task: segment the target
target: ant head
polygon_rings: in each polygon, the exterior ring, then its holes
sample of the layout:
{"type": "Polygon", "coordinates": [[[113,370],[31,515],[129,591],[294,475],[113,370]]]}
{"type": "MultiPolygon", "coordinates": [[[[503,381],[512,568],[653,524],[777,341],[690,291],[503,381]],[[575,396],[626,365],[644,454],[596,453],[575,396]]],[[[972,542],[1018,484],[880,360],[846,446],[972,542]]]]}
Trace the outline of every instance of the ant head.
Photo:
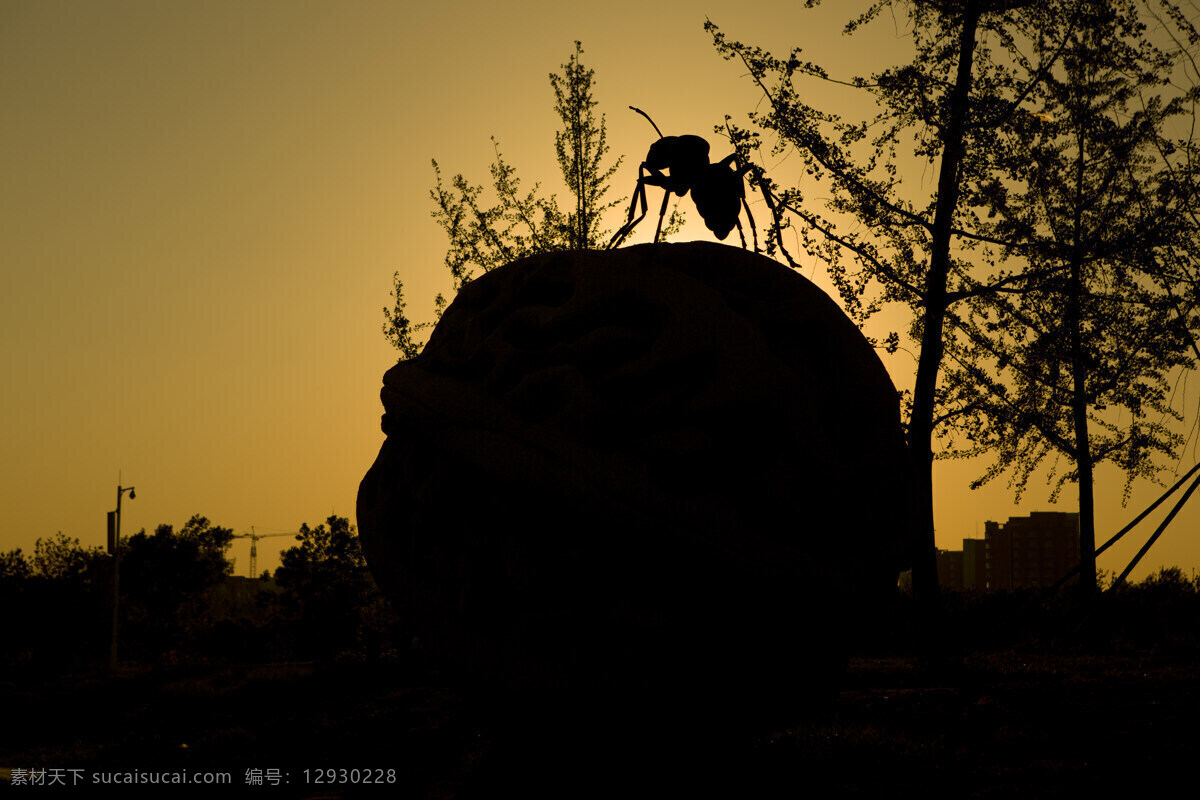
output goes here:
{"type": "Polygon", "coordinates": [[[671,168],[673,176],[679,177],[678,173],[681,169],[686,173],[692,173],[708,164],[709,143],[701,137],[692,135],[662,137],[651,145],[645,161],[648,167],[658,170],[671,168]]]}
{"type": "Polygon", "coordinates": [[[648,167],[659,171],[669,168],[674,160],[675,144],[678,137],[662,137],[651,145],[647,154],[645,162],[648,167]]]}

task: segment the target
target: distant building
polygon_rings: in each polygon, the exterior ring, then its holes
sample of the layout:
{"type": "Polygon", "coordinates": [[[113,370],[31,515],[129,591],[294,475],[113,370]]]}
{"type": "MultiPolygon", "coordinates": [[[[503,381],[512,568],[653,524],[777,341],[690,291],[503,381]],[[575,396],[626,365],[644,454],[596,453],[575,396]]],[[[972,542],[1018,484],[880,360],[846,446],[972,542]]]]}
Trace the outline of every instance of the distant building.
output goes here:
{"type": "MultiPolygon", "coordinates": [[[[1010,517],[1006,524],[989,521],[985,523],[986,568],[988,588],[992,591],[1049,587],[1079,564],[1079,529],[1077,513],[1053,512],[1033,512],[1027,517],[1010,517]]],[[[1077,583],[1079,577],[1075,576],[1071,580],[1077,583]]]]}
{"type": "Polygon", "coordinates": [[[977,539],[971,540],[964,539],[963,544],[963,554],[962,565],[963,569],[962,584],[964,590],[969,591],[982,592],[987,590],[986,555],[986,541],[977,539]]]}
{"type": "Polygon", "coordinates": [[[937,565],[939,586],[943,589],[961,592],[964,588],[963,552],[938,549],[937,554],[937,565]]]}
{"type": "MultiPolygon", "coordinates": [[[[1006,524],[991,521],[985,522],[985,539],[963,539],[963,551],[938,550],[937,557],[939,583],[943,588],[958,591],[1007,591],[1015,589],[1050,587],[1078,564],[1079,554],[1078,514],[1061,512],[1033,512],[1027,517],[1010,517],[1006,524]]],[[[1069,582],[1077,583],[1077,575],[1069,582]]]]}

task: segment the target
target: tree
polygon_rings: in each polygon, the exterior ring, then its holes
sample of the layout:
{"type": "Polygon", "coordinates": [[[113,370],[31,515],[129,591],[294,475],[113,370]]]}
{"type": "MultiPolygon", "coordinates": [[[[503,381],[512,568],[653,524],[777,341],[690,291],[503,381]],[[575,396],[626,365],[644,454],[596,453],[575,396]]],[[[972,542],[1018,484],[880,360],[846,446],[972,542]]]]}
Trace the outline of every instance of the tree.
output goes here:
{"type": "Polygon", "coordinates": [[[215,526],[205,517],[195,514],[177,534],[170,524],[159,525],[151,536],[144,529],[122,542],[122,588],[129,590],[132,600],[167,609],[175,608],[184,596],[197,593],[221,581],[232,573],[233,566],[225,555],[233,540],[232,529],[215,526]]]}
{"type": "Polygon", "coordinates": [[[124,626],[129,641],[144,653],[156,655],[182,647],[198,622],[198,610],[188,606],[200,599],[203,592],[231,575],[233,566],[225,557],[233,537],[232,529],[215,526],[205,517],[195,514],[177,534],[170,524],[159,524],[152,535],[143,530],[122,541],[120,580],[124,626]]]}
{"type": "MultiPolygon", "coordinates": [[[[582,45],[577,40],[574,51],[560,73],[548,76],[555,95],[555,107],[563,126],[555,135],[555,149],[563,180],[574,199],[572,212],[560,212],[556,196],[539,196],[540,183],[523,193],[513,167],[505,161],[493,137],[496,159],[491,167],[492,185],[497,201],[493,206],[483,207],[483,185],[472,185],[459,173],[446,187],[436,159],[433,163],[437,182],[430,194],[436,206],[432,214],[446,233],[450,244],[444,261],[453,279],[454,292],[475,276],[477,270],[486,272],[520,258],[537,253],[576,249],[599,249],[607,242],[607,232],[601,228],[601,218],[607,210],[625,201],[603,202],[611,180],[621,163],[621,158],[606,168],[603,160],[608,151],[604,115],[597,122],[592,91],[594,71],[581,65],[582,45]]],[[[418,332],[429,327],[429,323],[412,324],[404,311],[403,286],[398,272],[394,274],[393,307],[385,309],[384,335],[405,359],[419,353],[418,332]]],[[[676,233],[682,224],[683,217],[675,210],[664,232],[676,233]]],[[[438,317],[446,301],[440,294],[434,303],[438,317]]]]}
{"type": "Polygon", "coordinates": [[[31,576],[32,570],[20,549],[0,553],[0,581],[11,582],[21,581],[31,576]]]}
{"type": "MultiPolygon", "coordinates": [[[[1149,43],[1136,5],[1085,0],[1073,6],[1078,21],[1062,45],[1058,68],[1049,71],[1031,96],[1043,109],[1026,119],[1026,149],[1001,166],[1005,177],[984,180],[972,189],[977,205],[995,220],[994,235],[1029,242],[1025,257],[1049,274],[1029,291],[1016,295],[981,295],[970,300],[969,338],[955,340],[951,356],[959,365],[948,373],[949,382],[970,394],[986,422],[976,431],[977,451],[995,451],[996,461],[975,487],[1009,470],[1018,499],[1035,470],[1052,454],[1065,455],[1073,466],[1055,480],[1051,500],[1068,480],[1079,486],[1081,586],[1089,592],[1096,589],[1093,469],[1102,461],[1113,460],[1126,473],[1126,500],[1134,477],[1156,478],[1162,456],[1173,458],[1183,439],[1170,423],[1182,418],[1170,405],[1170,373],[1193,362],[1191,303],[1178,295],[1190,279],[1187,265],[1197,257],[1197,227],[1187,212],[1195,193],[1173,161],[1192,164],[1200,153],[1189,139],[1171,143],[1165,133],[1182,116],[1188,128],[1198,90],[1161,92],[1182,54],[1149,43]]],[[[1200,40],[1192,26],[1179,16],[1173,23],[1192,43],[1200,40]]]]}
{"type": "Polygon", "coordinates": [[[32,557],[25,559],[18,550],[0,557],[0,607],[13,610],[9,614],[8,646],[0,665],[27,670],[38,675],[91,666],[102,662],[107,653],[112,609],[111,559],[99,547],[84,547],[78,539],[58,532],[53,538],[38,538],[32,557]]]}
{"type": "MultiPolygon", "coordinates": [[[[389,343],[400,352],[400,360],[407,360],[418,355],[423,345],[417,337],[421,331],[431,327],[431,323],[413,323],[408,317],[405,311],[406,305],[403,292],[403,285],[398,271],[393,274],[393,287],[392,292],[393,306],[390,310],[384,306],[385,321],[382,330],[389,343]]],[[[435,316],[439,319],[446,304],[444,297],[439,294],[435,299],[435,316]]]]}
{"type": "Polygon", "coordinates": [[[326,522],[312,529],[304,522],[295,538],[300,544],[281,553],[281,566],[275,570],[275,579],[280,585],[292,588],[300,587],[318,589],[323,584],[362,576],[366,570],[366,563],[356,531],[348,519],[334,515],[327,518],[326,522]]]}
{"type": "Polygon", "coordinates": [[[55,537],[46,539],[40,538],[36,541],[32,564],[32,572],[39,577],[53,581],[72,582],[87,582],[96,570],[94,565],[105,556],[99,547],[83,548],[78,538],[67,537],[60,530],[55,537]]]}
{"type": "Polygon", "coordinates": [[[20,549],[0,553],[0,611],[7,621],[6,632],[7,646],[0,653],[0,675],[29,657],[28,645],[33,641],[38,626],[30,623],[30,613],[15,613],[19,609],[30,608],[29,603],[32,568],[20,549]]]}
{"type": "MultiPolygon", "coordinates": [[[[919,344],[918,364],[906,423],[917,513],[913,561],[914,593],[925,603],[938,595],[932,495],[933,438],[938,424],[950,422],[968,406],[938,386],[947,339],[957,334],[951,307],[973,296],[1017,289],[1037,275],[1022,271],[981,276],[976,265],[994,265],[1006,243],[974,229],[974,217],[963,201],[963,186],[993,173],[997,162],[1015,143],[1013,122],[1025,114],[1021,106],[1059,55],[1054,47],[1044,48],[1040,64],[1018,59],[1015,66],[993,54],[991,42],[1013,51],[1017,35],[1038,40],[1043,30],[1061,33],[1064,19],[1057,4],[1024,0],[928,0],[903,3],[879,0],[845,27],[851,34],[878,16],[884,8],[903,5],[915,43],[912,62],[843,84],[872,94],[881,109],[874,120],[851,124],[806,104],[797,85],[801,79],[833,80],[820,66],[802,60],[799,48],[782,60],[759,48],[729,41],[711,22],[707,24],[719,53],[743,61],[771,104],[765,113],[750,115],[752,121],[801,155],[807,175],[828,195],[827,212],[805,205],[803,185],[782,190],[760,172],[755,179],[774,216],[767,240],[797,266],[783,247],[782,230],[797,223],[805,248],[823,260],[849,314],[862,325],[887,302],[906,302],[914,312],[911,335],[919,344]],[[929,196],[915,192],[899,178],[905,166],[923,161],[937,165],[937,186],[929,196]],[[863,301],[872,284],[880,286],[878,294],[863,301]]],[[[746,163],[760,136],[729,125],[732,140],[746,163]]],[[[895,331],[886,338],[889,351],[900,344],[895,331]]]]}
{"type": "Polygon", "coordinates": [[[355,648],[364,627],[364,614],[382,597],[368,570],[356,531],[346,517],[330,516],[325,523],[312,528],[303,523],[296,538],[299,544],[281,553],[281,566],[275,570],[275,582],[291,592],[299,625],[298,645],[303,655],[329,657],[355,648]]]}
{"type": "MultiPolygon", "coordinates": [[[[1014,174],[1039,167],[1027,141],[1048,114],[1041,105],[1055,92],[1056,75],[1072,57],[1078,65],[1101,55],[1087,30],[1097,22],[1091,0],[914,0],[904,3],[880,0],[846,27],[852,33],[890,7],[904,6],[914,38],[916,57],[910,63],[846,83],[875,96],[882,110],[871,123],[844,123],[803,103],[792,81],[806,77],[832,80],[819,66],[802,61],[797,49],[784,61],[756,48],[729,42],[710,24],[718,49],[727,57],[740,57],[772,103],[766,114],[751,118],[802,153],[809,175],[832,193],[828,215],[804,205],[800,187],[774,195],[774,183],[758,178],[775,216],[770,241],[781,247],[780,230],[796,220],[809,250],[824,260],[850,314],[863,322],[888,301],[908,302],[915,315],[910,335],[919,343],[918,363],[906,427],[921,514],[914,563],[914,590],[923,598],[936,596],[932,486],[933,438],[957,429],[976,438],[987,410],[973,383],[943,373],[945,354],[955,359],[990,333],[994,321],[958,309],[979,307],[1053,286],[1079,285],[1084,257],[1064,258],[1066,242],[1059,228],[1057,248],[1049,258],[1044,227],[999,224],[982,215],[995,211],[994,199],[1013,194],[1014,174]],[[937,164],[937,187],[928,199],[903,194],[902,165],[909,144],[917,157],[937,164]],[[883,287],[877,296],[863,302],[872,281],[883,287]]],[[[1078,330],[1083,308],[1059,290],[1058,302],[1076,322],[1062,331],[1078,330]]],[[[1143,29],[1131,25],[1105,46],[1129,39],[1134,50],[1144,46],[1143,29]]],[[[1177,8],[1162,0],[1158,4],[1179,30],[1192,31],[1177,8]]],[[[758,143],[755,135],[738,130],[734,140],[742,150],[758,143]]],[[[1159,315],[1136,322],[1162,332],[1163,318],[1159,315]]],[[[1160,353],[1150,360],[1169,370],[1175,358],[1160,353]]],[[[1087,358],[1076,342],[1074,363],[1082,368],[1087,358]]],[[[992,363],[1011,363],[1011,356],[1000,355],[992,363]]],[[[1145,197],[1162,190],[1149,182],[1145,197]]],[[[986,372],[968,357],[976,376],[986,372]]],[[[892,333],[887,346],[896,348],[899,336],[892,333]]],[[[1136,155],[1123,168],[1136,170],[1136,155]]]]}
{"type": "Polygon", "coordinates": [[[555,108],[565,127],[555,134],[556,155],[564,180],[575,200],[575,211],[566,215],[566,249],[600,249],[608,237],[600,228],[601,214],[619,202],[602,203],[608,184],[621,165],[621,157],[605,170],[601,161],[608,150],[603,115],[598,125],[592,112],[596,105],[591,90],[594,72],[583,67],[579,60],[583,52],[580,41],[575,41],[575,52],[563,66],[563,75],[550,74],[549,78],[556,97],[555,108]]]}

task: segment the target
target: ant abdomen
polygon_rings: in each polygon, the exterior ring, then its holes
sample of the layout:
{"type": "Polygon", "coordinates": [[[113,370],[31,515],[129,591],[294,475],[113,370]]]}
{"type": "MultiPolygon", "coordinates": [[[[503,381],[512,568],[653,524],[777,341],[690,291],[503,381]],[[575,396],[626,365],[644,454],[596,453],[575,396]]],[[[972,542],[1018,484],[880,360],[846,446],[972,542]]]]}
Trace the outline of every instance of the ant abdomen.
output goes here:
{"type": "Polygon", "coordinates": [[[727,169],[705,171],[693,185],[691,190],[693,202],[707,226],[719,240],[724,240],[737,224],[737,219],[743,195],[741,175],[727,169]]]}

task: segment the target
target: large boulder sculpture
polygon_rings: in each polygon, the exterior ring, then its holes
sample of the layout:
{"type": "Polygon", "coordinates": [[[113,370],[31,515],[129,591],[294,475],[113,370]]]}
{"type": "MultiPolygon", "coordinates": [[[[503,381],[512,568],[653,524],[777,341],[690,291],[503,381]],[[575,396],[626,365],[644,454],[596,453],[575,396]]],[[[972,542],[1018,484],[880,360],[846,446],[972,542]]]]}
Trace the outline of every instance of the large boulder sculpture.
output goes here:
{"type": "Polygon", "coordinates": [[[805,693],[876,596],[894,590],[908,545],[906,461],[896,391],[870,344],[829,297],[801,276],[760,255],[718,244],[690,243],[546,254],[515,261],[466,285],[446,311],[421,354],[387,371],[382,392],[386,441],[360,486],[357,513],[364,551],[380,586],[430,649],[467,678],[501,693],[591,699],[601,708],[625,698],[640,710],[698,704],[713,711],[762,707],[805,693]]]}

